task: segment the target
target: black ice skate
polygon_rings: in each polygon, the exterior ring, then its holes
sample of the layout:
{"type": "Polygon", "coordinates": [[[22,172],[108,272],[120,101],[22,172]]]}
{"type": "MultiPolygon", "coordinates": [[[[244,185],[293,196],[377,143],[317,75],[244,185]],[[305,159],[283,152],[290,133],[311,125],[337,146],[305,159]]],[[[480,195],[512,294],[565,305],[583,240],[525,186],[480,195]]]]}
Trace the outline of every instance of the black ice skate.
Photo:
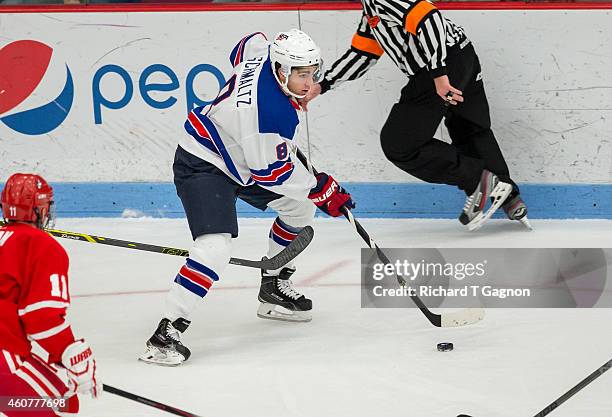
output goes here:
{"type": "Polygon", "coordinates": [[[533,230],[531,225],[527,217],[527,207],[523,200],[518,192],[512,192],[507,198],[503,204],[502,208],[510,220],[516,220],[520,222],[529,230],[533,230]]]}
{"type": "Polygon", "coordinates": [[[147,342],[147,351],[138,359],[145,362],[165,366],[175,366],[179,365],[188,359],[191,353],[189,349],[182,344],[180,340],[180,335],[186,330],[190,323],[187,319],[180,318],[171,323],[169,319],[164,318],[160,322],[154,334],[147,342]]]}
{"type": "Polygon", "coordinates": [[[261,303],[258,309],[257,315],[261,318],[288,321],[307,322],[311,320],[312,301],[301,294],[293,288],[290,278],[296,269],[283,268],[278,275],[271,275],[262,270],[262,279],[258,298],[261,303]]]}
{"type": "Polygon", "coordinates": [[[497,176],[486,169],[482,172],[480,181],[476,189],[466,200],[463,211],[458,220],[467,227],[471,231],[476,230],[484,224],[504,202],[512,190],[512,185],[504,182],[501,182],[497,176]],[[492,202],[490,207],[485,211],[485,207],[490,198],[492,202]]]}

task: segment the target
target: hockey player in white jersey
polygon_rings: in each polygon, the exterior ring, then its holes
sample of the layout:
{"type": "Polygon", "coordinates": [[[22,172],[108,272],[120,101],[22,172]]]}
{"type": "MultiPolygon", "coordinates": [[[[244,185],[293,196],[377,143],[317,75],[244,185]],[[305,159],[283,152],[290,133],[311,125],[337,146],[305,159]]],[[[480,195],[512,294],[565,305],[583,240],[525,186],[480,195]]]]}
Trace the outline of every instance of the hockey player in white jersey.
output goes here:
{"type": "MultiPolygon", "coordinates": [[[[299,231],[312,222],[317,206],[330,216],[340,216],[342,207],[355,207],[351,197],[332,177],[324,173],[313,176],[291,153],[299,124],[297,99],[304,97],[314,83],[319,82],[322,72],[320,50],[308,35],[296,29],[278,33],[271,44],[262,33],[254,33],[243,38],[231,51],[230,60],[234,69],[227,82],[211,105],[196,108],[190,112],[184,126],[188,134],[180,139],[173,166],[176,189],[184,207],[194,242],[189,257],[176,276],[166,301],[165,313],[154,334],[147,342],[147,351],[139,358],[146,362],[167,365],[178,365],[189,358],[190,352],[181,342],[181,335],[189,326],[191,312],[221,276],[230,259],[231,239],[239,235],[235,205],[237,197],[262,211],[269,207],[278,213],[269,233],[268,258],[276,255],[293,240],[299,231]]],[[[290,279],[296,268],[291,263],[278,270],[263,271],[259,296],[260,305],[257,313],[258,317],[290,321],[311,321],[312,302],[294,288],[290,279]]]]}

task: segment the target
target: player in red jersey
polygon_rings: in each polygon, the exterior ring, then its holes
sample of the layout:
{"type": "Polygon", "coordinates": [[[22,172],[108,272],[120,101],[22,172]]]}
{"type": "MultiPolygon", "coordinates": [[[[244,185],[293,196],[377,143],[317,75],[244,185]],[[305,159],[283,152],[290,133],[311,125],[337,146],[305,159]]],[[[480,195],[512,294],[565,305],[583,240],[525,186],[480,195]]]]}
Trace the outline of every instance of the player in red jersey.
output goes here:
{"type": "Polygon", "coordinates": [[[70,324],[66,319],[66,310],[70,303],[68,287],[68,257],[64,249],[51,237],[42,230],[52,219],[53,190],[42,177],[32,174],[14,174],[7,181],[0,197],[2,213],[7,225],[0,227],[0,417],[40,417],[64,415],[49,407],[41,407],[42,401],[26,403],[15,399],[63,399],[57,403],[64,412],[78,413],[78,399],[75,393],[90,394],[95,398],[101,385],[96,377],[96,363],[88,343],[82,339],[75,339],[70,324]],[[49,355],[45,360],[32,352],[31,340],[35,342],[49,355]]]}

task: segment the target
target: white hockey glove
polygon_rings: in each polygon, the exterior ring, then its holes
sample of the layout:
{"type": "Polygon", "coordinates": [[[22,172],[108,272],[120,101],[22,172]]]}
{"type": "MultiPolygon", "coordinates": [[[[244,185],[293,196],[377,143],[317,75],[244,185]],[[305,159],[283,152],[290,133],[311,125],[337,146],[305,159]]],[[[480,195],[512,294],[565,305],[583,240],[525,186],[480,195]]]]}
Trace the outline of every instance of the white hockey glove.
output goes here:
{"type": "Polygon", "coordinates": [[[102,386],[96,376],[96,362],[89,344],[82,339],[76,341],[67,347],[62,354],[61,361],[62,365],[66,368],[71,385],[70,390],[82,394],[90,394],[94,399],[98,396],[102,386]]]}

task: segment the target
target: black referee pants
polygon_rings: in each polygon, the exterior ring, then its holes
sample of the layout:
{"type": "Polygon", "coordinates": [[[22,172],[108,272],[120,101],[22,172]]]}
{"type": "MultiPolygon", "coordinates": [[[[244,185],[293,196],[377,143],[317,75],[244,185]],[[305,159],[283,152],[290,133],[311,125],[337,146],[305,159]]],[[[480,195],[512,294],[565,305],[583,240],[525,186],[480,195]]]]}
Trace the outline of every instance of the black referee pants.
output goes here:
{"type": "Polygon", "coordinates": [[[457,46],[448,50],[447,60],[448,74],[451,85],[463,92],[464,102],[457,105],[445,106],[445,102],[437,94],[433,80],[427,69],[417,73],[402,90],[399,102],[394,105],[381,132],[381,143],[383,151],[388,159],[402,170],[426,182],[454,185],[470,194],[476,189],[483,169],[487,169],[497,175],[502,181],[511,183],[517,192],[518,188],[510,178],[509,170],[491,128],[489,109],[481,74],[481,66],[471,43],[461,49],[457,46]],[[452,142],[449,144],[433,137],[443,117],[452,142]]]}

